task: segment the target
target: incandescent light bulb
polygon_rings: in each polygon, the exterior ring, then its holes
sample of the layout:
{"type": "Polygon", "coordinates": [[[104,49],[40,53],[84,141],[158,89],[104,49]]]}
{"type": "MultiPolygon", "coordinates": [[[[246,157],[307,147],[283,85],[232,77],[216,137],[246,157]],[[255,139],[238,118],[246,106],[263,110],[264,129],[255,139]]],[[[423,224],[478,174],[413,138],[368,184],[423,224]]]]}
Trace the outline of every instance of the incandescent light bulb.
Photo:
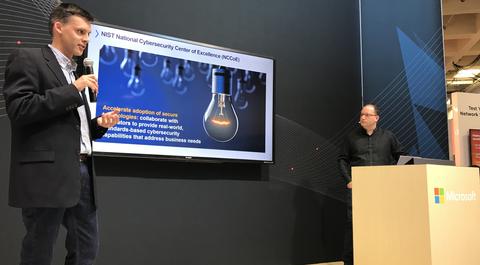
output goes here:
{"type": "Polygon", "coordinates": [[[219,142],[227,142],[234,138],[238,130],[238,118],[231,100],[230,73],[228,70],[219,68],[212,70],[212,97],[209,105],[204,115],[203,122],[204,128],[208,136],[219,142]]]}
{"type": "Polygon", "coordinates": [[[131,94],[134,96],[141,96],[143,95],[145,91],[145,87],[143,86],[143,82],[141,78],[140,77],[141,72],[141,68],[139,64],[137,64],[134,68],[134,73],[131,77],[127,84],[127,86],[130,90],[131,94]]]}

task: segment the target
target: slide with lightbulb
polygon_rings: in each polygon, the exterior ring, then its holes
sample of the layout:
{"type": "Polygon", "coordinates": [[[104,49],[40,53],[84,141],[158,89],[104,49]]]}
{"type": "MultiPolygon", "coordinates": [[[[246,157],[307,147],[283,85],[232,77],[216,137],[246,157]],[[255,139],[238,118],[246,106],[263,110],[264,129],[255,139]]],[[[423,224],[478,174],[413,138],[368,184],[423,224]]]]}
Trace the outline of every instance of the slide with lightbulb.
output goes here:
{"type": "Polygon", "coordinates": [[[98,76],[99,88],[97,102],[90,104],[96,115],[115,109],[120,109],[121,122],[108,131],[103,138],[96,141],[93,146],[95,151],[111,154],[152,155],[186,158],[203,158],[273,162],[273,91],[274,59],[249,54],[220,47],[109,25],[97,23],[93,25],[87,56],[95,61],[94,72],[98,76]]]}

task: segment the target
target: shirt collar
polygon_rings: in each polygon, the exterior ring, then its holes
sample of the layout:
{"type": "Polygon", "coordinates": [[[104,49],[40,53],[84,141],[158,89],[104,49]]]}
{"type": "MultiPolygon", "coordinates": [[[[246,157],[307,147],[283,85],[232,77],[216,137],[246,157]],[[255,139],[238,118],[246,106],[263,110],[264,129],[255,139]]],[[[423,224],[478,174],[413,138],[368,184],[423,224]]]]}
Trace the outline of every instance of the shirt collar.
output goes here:
{"type": "Polygon", "coordinates": [[[47,45],[50,47],[60,65],[62,69],[68,72],[75,72],[77,68],[77,64],[74,60],[67,57],[59,50],[51,45],[52,44],[47,45]]]}
{"type": "Polygon", "coordinates": [[[369,136],[373,136],[379,129],[379,128],[377,125],[376,127],[373,131],[371,135],[368,135],[367,130],[360,125],[359,124],[359,128],[360,132],[364,134],[365,135],[369,136]]]}

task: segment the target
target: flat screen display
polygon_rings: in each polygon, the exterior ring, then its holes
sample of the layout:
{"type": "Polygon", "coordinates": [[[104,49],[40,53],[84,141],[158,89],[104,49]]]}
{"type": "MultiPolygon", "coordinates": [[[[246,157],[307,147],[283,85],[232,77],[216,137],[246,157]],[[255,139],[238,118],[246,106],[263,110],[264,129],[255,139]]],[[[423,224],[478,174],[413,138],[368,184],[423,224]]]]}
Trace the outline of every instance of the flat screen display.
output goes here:
{"type": "Polygon", "coordinates": [[[470,129],[469,132],[470,147],[470,151],[471,165],[474,166],[480,167],[480,129],[470,129]]]}
{"type": "Polygon", "coordinates": [[[266,57],[253,55],[225,48],[99,23],[94,23],[92,27],[87,56],[94,61],[93,69],[98,78],[99,90],[96,102],[89,104],[94,116],[115,109],[120,109],[121,121],[101,138],[93,143],[94,151],[106,154],[140,155],[166,157],[241,160],[265,162],[273,162],[273,111],[274,59],[266,57]]]}

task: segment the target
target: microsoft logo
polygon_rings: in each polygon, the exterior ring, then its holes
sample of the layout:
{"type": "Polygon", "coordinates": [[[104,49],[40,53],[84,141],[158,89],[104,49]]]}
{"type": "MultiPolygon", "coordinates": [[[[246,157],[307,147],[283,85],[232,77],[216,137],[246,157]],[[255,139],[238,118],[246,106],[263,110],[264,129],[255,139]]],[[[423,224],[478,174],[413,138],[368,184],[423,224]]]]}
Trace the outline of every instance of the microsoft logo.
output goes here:
{"type": "Polygon", "coordinates": [[[463,202],[476,201],[477,199],[477,195],[475,191],[472,191],[467,193],[463,192],[463,193],[455,191],[450,191],[450,190],[445,192],[445,188],[434,188],[434,198],[435,204],[443,204],[447,201],[452,202],[463,202]]]}
{"type": "Polygon", "coordinates": [[[445,197],[444,188],[434,188],[434,192],[435,204],[441,204],[445,203],[445,197]]]}

